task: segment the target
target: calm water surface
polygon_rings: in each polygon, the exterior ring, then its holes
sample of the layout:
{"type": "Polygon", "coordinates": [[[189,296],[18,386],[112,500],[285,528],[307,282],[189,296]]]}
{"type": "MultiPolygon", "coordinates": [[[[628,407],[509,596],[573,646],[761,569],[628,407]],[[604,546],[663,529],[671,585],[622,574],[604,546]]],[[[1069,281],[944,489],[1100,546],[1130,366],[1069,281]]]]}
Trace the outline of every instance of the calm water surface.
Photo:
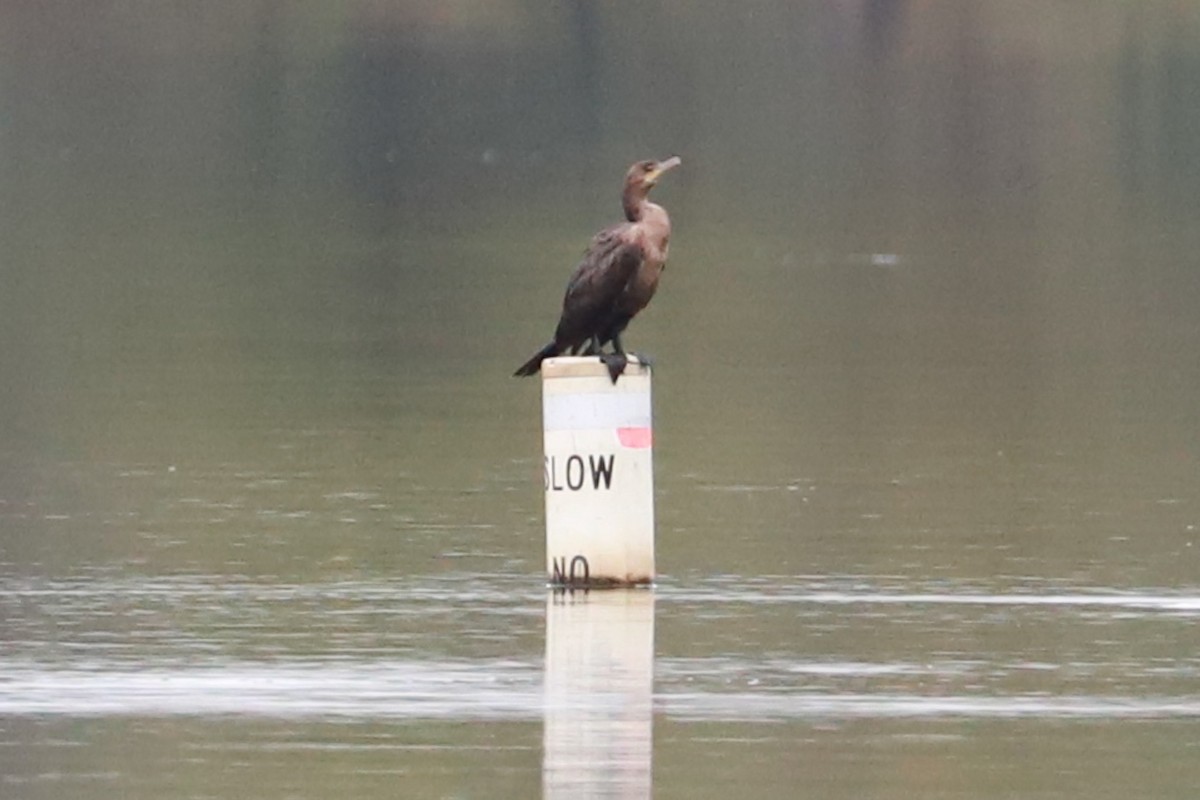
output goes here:
{"type": "Polygon", "coordinates": [[[1200,794],[1200,349],[1198,19],[1186,2],[1096,3],[1087,13],[1035,3],[650,3],[637,19],[603,3],[487,4],[216,2],[192,9],[125,3],[12,3],[0,19],[0,798],[730,798],[1194,798],[1200,794]],[[654,356],[659,585],[648,591],[555,595],[544,588],[538,383],[508,376],[550,334],[566,274],[588,237],[617,214],[616,181],[630,160],[678,152],[685,164],[655,191],[677,223],[663,290],[626,339],[654,356]]]}

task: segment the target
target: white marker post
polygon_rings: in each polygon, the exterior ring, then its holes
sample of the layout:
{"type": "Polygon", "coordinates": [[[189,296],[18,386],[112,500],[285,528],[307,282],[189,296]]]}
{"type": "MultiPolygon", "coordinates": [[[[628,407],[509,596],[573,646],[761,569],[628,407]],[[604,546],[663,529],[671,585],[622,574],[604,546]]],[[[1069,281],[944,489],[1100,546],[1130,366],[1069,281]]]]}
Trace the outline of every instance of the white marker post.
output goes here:
{"type": "Polygon", "coordinates": [[[652,583],[655,574],[651,394],[651,369],[630,355],[628,367],[615,386],[599,357],[551,357],[542,362],[547,552],[547,572],[552,585],[585,587],[624,586],[652,583]]]}

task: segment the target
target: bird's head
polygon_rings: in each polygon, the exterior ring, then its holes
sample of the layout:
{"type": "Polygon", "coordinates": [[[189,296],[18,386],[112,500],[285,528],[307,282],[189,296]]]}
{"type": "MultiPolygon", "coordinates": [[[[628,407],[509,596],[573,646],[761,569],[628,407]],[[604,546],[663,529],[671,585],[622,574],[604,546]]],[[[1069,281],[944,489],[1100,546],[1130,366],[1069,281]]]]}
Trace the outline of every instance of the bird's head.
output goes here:
{"type": "Polygon", "coordinates": [[[645,201],[650,189],[654,187],[661,176],[682,163],[679,156],[672,156],[662,161],[647,160],[635,163],[629,169],[626,175],[623,196],[623,203],[627,220],[634,221],[640,217],[642,205],[645,201]]]}
{"type": "Polygon", "coordinates": [[[680,156],[672,156],[662,161],[648,160],[638,162],[632,165],[626,174],[625,185],[626,191],[633,191],[642,196],[646,195],[664,173],[682,164],[680,156]]]}

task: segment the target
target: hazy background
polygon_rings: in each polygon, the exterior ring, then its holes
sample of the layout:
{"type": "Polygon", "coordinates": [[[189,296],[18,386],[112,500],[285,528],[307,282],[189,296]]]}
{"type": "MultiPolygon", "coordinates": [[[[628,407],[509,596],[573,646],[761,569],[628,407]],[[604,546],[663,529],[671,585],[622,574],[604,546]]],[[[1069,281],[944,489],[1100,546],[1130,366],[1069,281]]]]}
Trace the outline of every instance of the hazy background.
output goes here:
{"type": "MultiPolygon", "coordinates": [[[[901,516],[919,499],[911,474],[976,480],[1001,493],[990,510],[954,494],[923,510],[921,524],[1037,525],[1046,511],[1021,504],[1052,481],[1085,481],[1094,490],[1102,525],[1115,493],[1140,493],[1120,514],[1162,513],[1155,501],[1195,491],[1199,382],[1195,198],[1200,185],[1200,11],[1190,3],[1097,4],[873,2],[694,4],[379,2],[10,2],[0,27],[0,370],[0,497],[13,509],[89,503],[87,464],[134,462],[154,471],[191,463],[254,468],[258,432],[336,418],[340,433],[315,440],[296,464],[346,471],[380,489],[463,489],[512,471],[511,459],[537,456],[536,384],[507,377],[552,331],[565,278],[592,232],[617,217],[619,181],[628,161],[680,152],[685,165],[655,192],[675,218],[674,254],[660,297],[630,331],[629,344],[660,358],[658,418],[662,480],[783,485],[868,469],[911,490],[879,501],[901,516]],[[389,439],[372,464],[354,437],[389,439]]],[[[104,540],[122,558],[120,525],[54,546],[27,541],[49,563],[69,562],[104,540]]],[[[535,491],[512,501],[533,524],[540,500],[535,491]]],[[[755,532],[756,546],[791,550],[795,542],[755,532]]],[[[664,535],[665,566],[692,562],[664,535]]],[[[1176,509],[1173,534],[1200,519],[1176,509]]],[[[664,497],[664,520],[685,510],[664,497]]]]}

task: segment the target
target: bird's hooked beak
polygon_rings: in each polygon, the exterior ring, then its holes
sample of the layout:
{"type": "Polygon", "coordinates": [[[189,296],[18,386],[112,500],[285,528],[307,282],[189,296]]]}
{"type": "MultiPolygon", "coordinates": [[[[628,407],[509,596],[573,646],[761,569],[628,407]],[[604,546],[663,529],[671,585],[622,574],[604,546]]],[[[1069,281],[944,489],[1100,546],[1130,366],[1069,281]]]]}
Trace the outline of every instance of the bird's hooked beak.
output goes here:
{"type": "Polygon", "coordinates": [[[653,170],[647,177],[649,185],[654,185],[664,173],[680,165],[682,161],[680,157],[676,155],[659,162],[655,166],[653,170]]]}

